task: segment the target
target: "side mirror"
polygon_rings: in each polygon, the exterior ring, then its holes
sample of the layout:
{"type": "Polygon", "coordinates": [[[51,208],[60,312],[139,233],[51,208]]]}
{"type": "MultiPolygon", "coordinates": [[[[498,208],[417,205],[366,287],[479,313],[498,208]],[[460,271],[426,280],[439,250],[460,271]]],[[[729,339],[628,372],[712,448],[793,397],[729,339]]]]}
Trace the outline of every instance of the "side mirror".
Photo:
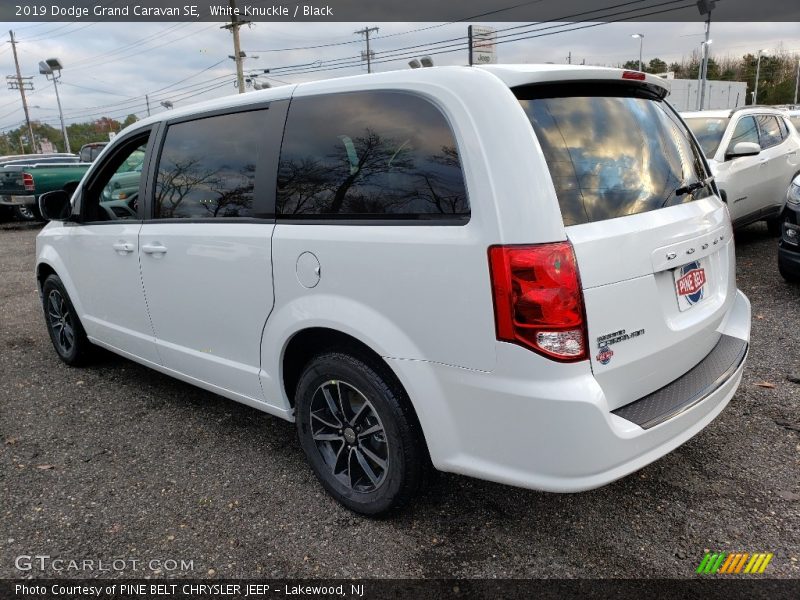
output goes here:
{"type": "Polygon", "coordinates": [[[71,213],[70,194],[64,190],[56,190],[42,194],[39,198],[39,208],[42,215],[46,220],[64,221],[68,219],[71,213]]]}
{"type": "Polygon", "coordinates": [[[727,151],[725,156],[726,160],[747,156],[754,156],[759,154],[761,150],[759,144],[752,142],[738,142],[733,147],[727,151]]]}

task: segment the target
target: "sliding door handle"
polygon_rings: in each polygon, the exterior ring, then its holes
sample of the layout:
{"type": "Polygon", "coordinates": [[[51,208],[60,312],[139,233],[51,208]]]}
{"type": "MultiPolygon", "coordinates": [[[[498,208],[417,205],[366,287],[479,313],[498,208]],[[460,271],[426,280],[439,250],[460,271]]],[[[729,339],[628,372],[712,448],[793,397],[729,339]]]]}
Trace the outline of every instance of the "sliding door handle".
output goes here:
{"type": "Polygon", "coordinates": [[[162,255],[167,252],[167,248],[159,243],[155,243],[151,244],[146,244],[142,246],[142,250],[145,254],[156,255],[162,255]]]}

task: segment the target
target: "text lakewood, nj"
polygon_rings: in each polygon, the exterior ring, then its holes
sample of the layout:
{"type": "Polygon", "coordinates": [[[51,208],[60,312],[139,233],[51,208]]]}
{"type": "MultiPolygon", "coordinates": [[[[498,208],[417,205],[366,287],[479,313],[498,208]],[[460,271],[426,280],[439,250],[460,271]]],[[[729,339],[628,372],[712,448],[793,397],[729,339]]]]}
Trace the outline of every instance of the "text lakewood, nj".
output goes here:
{"type": "Polygon", "coordinates": [[[245,17],[287,17],[291,16],[294,18],[299,16],[306,17],[312,16],[317,17],[333,16],[333,11],[332,7],[326,6],[295,5],[291,7],[282,5],[258,6],[244,5],[240,7],[235,7],[220,5],[209,5],[209,14],[212,16],[233,16],[233,15],[245,17]]]}

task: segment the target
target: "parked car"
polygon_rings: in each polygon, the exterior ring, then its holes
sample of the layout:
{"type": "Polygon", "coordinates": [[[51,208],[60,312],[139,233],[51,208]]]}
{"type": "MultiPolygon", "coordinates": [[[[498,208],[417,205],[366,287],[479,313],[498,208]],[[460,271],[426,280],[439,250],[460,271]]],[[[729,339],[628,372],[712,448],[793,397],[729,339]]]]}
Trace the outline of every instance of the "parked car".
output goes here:
{"type": "Polygon", "coordinates": [[[779,235],[781,226],[780,214],[784,204],[786,188],[800,169],[800,136],[783,111],[757,106],[726,110],[713,110],[682,113],[683,118],[698,140],[707,158],[717,185],[728,205],[734,227],[739,227],[761,220],[765,221],[773,235],[779,235]]]}
{"type": "Polygon", "coordinates": [[[779,244],[779,271],[785,280],[791,282],[800,282],[800,174],[792,182],[787,191],[786,204],[783,215],[782,234],[779,244]]]}
{"type": "Polygon", "coordinates": [[[90,165],[86,163],[68,162],[57,162],[53,163],[45,161],[31,164],[12,164],[4,166],[0,171],[0,206],[6,206],[12,208],[20,220],[40,220],[42,216],[37,204],[39,196],[44,193],[55,190],[60,190],[71,186],[73,190],[90,165]]]}
{"type": "Polygon", "coordinates": [[[83,145],[79,152],[81,162],[89,163],[93,162],[96,158],[108,144],[108,142],[91,142],[83,145]]]}
{"type": "Polygon", "coordinates": [[[718,197],[700,149],[684,123],[666,101],[666,81],[638,72],[575,66],[444,67],[383,73],[274,88],[173,110],[139,121],[117,136],[84,177],[73,196],[57,191],[41,197],[42,210],[54,220],[37,237],[36,271],[47,327],[57,355],[69,365],[85,365],[97,345],[182,380],[296,423],[300,443],[316,476],[332,496],[352,510],[373,515],[401,505],[417,492],[431,463],[437,469],[534,489],[568,493],[598,487],[640,469],[694,436],[722,411],[740,384],[750,333],[750,302],[736,287],[733,236],[727,209],[718,197]],[[130,155],[144,151],[135,220],[106,209],[103,191],[130,155]]]}
{"type": "MultiPolygon", "coordinates": [[[[77,162],[78,158],[77,155],[66,153],[49,153],[45,154],[13,155],[0,156],[0,169],[8,165],[42,163],[65,162],[77,162]]],[[[2,196],[0,198],[0,222],[9,219],[15,215],[27,220],[33,219],[35,215],[34,211],[28,206],[17,207],[3,204],[2,196]]]]}
{"type": "Polygon", "coordinates": [[[45,159],[49,160],[61,158],[66,160],[77,159],[77,155],[70,153],[46,153],[44,154],[32,154],[8,155],[0,156],[0,166],[18,161],[35,162],[40,162],[45,159]]]}
{"type": "Polygon", "coordinates": [[[11,210],[19,219],[29,221],[42,219],[38,204],[38,197],[43,193],[57,189],[64,189],[60,186],[74,187],[88,168],[89,163],[93,161],[107,144],[106,142],[84,144],[77,155],[60,153],[23,155],[9,158],[5,163],[0,162],[0,210],[11,210]]]}

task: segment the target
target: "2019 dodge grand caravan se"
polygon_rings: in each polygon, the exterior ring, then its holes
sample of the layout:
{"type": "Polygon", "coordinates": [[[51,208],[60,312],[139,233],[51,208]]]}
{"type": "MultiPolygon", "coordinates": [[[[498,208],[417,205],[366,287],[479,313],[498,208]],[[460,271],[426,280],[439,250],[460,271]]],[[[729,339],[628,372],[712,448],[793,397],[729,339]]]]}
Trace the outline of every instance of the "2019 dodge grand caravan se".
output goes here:
{"type": "Polygon", "coordinates": [[[40,204],[53,221],[38,235],[36,268],[47,326],[57,354],[70,365],[85,363],[94,344],[213,392],[295,422],[301,445],[323,487],[351,510],[373,515],[397,507],[414,495],[429,467],[544,491],[571,492],[602,486],[648,464],[697,434],[723,410],[739,385],[749,342],[750,304],[736,286],[732,226],[695,139],[665,99],[667,82],[642,73],[600,68],[527,65],[407,70],[287,86],[218,100],[141,120],[117,136],[69,199],[65,193],[50,193],[40,204]],[[137,151],[145,154],[139,187],[122,208],[103,192],[128,157],[137,151]]]}

